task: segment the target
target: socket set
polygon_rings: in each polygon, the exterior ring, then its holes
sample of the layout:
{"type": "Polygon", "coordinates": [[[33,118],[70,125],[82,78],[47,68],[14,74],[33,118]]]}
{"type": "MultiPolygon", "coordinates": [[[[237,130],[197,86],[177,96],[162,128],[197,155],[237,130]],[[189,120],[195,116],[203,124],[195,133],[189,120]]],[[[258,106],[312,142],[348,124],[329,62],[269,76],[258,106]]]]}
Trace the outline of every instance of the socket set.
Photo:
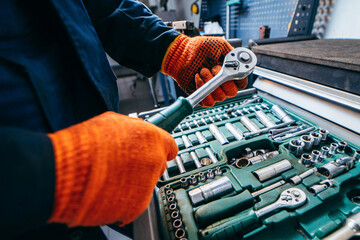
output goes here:
{"type": "Polygon", "coordinates": [[[329,131],[257,95],[248,95],[230,99],[211,108],[196,108],[193,114],[185,118],[172,133],[179,148],[178,156],[173,160],[168,162],[166,171],[158,183],[159,189],[157,193],[162,239],[284,239],[284,229],[286,229],[286,239],[321,239],[341,230],[343,226],[356,212],[360,211],[360,147],[336,136],[329,131]]]}

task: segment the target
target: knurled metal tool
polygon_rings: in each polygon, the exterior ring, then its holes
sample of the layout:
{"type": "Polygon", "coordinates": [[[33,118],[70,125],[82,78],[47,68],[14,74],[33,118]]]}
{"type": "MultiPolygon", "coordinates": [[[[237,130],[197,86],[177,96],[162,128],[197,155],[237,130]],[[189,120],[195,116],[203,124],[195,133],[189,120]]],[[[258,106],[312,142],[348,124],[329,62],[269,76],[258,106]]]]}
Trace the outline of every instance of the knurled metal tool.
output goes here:
{"type": "Polygon", "coordinates": [[[171,132],[184,118],[192,113],[195,106],[222,84],[231,80],[240,80],[252,73],[256,65],[257,59],[253,52],[246,48],[236,48],[225,56],[222,68],[218,74],[186,98],[180,97],[171,105],[165,109],[145,120],[160,127],[169,132],[171,132]]]}
{"type": "Polygon", "coordinates": [[[241,236],[245,234],[256,227],[259,222],[261,217],[280,209],[294,209],[299,207],[306,203],[307,199],[306,194],[301,189],[297,188],[290,188],[283,191],[280,195],[279,199],[275,202],[258,210],[251,209],[247,211],[241,213],[235,216],[222,220],[211,225],[206,228],[201,232],[203,239],[214,239],[218,240],[231,238],[235,236],[241,236]]]}

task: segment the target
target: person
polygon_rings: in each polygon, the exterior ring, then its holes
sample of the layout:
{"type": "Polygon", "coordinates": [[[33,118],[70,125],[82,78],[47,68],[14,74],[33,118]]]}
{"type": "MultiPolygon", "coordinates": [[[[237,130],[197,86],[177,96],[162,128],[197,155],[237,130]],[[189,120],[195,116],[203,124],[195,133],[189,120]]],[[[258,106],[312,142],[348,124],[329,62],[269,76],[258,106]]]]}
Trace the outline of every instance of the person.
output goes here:
{"type": "MultiPolygon", "coordinates": [[[[122,65],[133,69],[149,77],[160,70],[173,77],[184,91],[189,94],[209,80],[219,71],[223,58],[232,48],[224,38],[200,37],[187,37],[168,27],[144,5],[136,1],[128,0],[40,0],[36,1],[16,0],[2,0],[0,11],[0,150],[2,154],[0,171],[2,192],[0,224],[3,239],[69,239],[66,232],[77,226],[96,226],[104,224],[117,223],[123,226],[135,220],[146,208],[151,198],[154,186],[166,167],[166,161],[174,158],[178,150],[174,140],[167,132],[145,121],[118,114],[118,95],[115,78],[105,56],[105,52],[122,65]]],[[[202,106],[212,106],[215,102],[224,100],[226,96],[234,96],[239,89],[246,86],[246,80],[225,83],[202,102],[202,106]]]]}

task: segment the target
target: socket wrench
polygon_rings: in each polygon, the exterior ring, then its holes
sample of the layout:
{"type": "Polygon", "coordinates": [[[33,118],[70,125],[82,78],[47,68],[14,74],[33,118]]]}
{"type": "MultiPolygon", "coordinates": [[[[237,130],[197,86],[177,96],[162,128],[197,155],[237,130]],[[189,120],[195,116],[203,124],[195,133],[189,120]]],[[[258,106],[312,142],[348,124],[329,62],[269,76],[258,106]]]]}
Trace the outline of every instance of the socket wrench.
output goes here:
{"type": "Polygon", "coordinates": [[[358,236],[360,231],[360,212],[357,212],[349,217],[345,220],[345,224],[339,229],[332,233],[328,236],[322,239],[325,240],[346,240],[351,238],[354,236],[358,236]]]}

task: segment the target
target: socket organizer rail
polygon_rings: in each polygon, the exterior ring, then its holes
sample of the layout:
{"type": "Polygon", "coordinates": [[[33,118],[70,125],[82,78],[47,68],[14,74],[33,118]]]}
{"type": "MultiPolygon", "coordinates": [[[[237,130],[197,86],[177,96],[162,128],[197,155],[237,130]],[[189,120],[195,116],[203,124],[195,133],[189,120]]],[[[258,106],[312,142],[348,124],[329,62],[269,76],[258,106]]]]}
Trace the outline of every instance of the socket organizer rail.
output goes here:
{"type": "Polygon", "coordinates": [[[321,239],[342,228],[349,217],[360,211],[360,147],[338,137],[327,130],[279,106],[264,98],[253,94],[232,98],[211,108],[195,108],[193,114],[185,118],[172,133],[179,148],[179,155],[173,160],[168,162],[166,171],[158,183],[159,189],[157,193],[159,222],[163,239],[241,239],[283,239],[286,228],[286,239],[321,239]]]}

